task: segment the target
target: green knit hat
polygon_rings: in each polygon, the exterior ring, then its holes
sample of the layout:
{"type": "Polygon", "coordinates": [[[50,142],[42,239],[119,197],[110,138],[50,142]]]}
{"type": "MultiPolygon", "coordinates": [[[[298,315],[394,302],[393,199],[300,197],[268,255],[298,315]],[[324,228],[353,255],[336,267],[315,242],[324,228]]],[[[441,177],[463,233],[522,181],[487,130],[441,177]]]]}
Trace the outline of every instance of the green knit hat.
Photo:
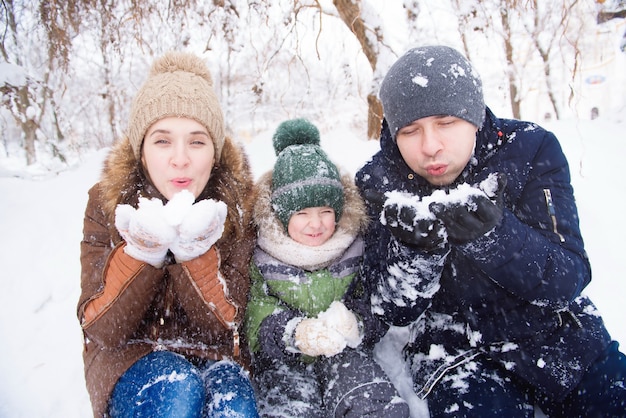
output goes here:
{"type": "Polygon", "coordinates": [[[334,208],[336,222],[340,219],[343,210],[344,200],[344,192],[339,172],[319,145],[320,141],[319,129],[306,119],[291,119],[280,124],[273,136],[273,144],[277,157],[272,176],[271,198],[272,208],[286,229],[292,215],[296,212],[305,208],[327,206],[334,208]]]}

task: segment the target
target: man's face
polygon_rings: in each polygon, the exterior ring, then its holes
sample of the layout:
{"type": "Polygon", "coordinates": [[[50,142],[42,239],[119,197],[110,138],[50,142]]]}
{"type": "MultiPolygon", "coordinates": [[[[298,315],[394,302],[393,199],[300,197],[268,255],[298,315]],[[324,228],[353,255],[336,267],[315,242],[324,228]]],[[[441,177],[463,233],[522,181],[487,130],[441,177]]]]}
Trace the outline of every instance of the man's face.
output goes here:
{"type": "Polygon", "coordinates": [[[419,119],[400,129],[397,134],[396,141],[401,154],[408,166],[416,173],[424,178],[430,183],[437,186],[444,186],[453,183],[463,170],[471,158],[475,146],[477,127],[462,119],[452,116],[442,116],[438,115],[419,119]]]}

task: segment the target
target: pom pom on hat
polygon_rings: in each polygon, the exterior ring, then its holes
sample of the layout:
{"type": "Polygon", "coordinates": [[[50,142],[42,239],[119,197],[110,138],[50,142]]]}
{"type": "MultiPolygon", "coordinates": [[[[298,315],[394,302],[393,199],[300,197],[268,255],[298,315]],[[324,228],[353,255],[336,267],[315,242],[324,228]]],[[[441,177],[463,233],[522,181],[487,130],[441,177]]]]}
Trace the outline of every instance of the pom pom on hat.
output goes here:
{"type": "Polygon", "coordinates": [[[154,62],[150,71],[150,76],[155,76],[160,74],[173,73],[177,71],[181,71],[191,73],[202,78],[212,87],[213,85],[213,80],[209,70],[203,62],[196,56],[192,54],[181,52],[169,52],[154,62]]]}
{"type": "Polygon", "coordinates": [[[222,110],[217,97],[213,89],[213,81],[210,72],[203,61],[195,55],[183,52],[170,52],[154,61],[148,78],[137,94],[131,107],[128,131],[129,140],[136,158],[140,160],[141,146],[146,132],[153,123],[166,117],[184,117],[194,119],[208,130],[215,148],[215,159],[219,161],[224,141],[224,122],[222,110]]]}
{"type": "Polygon", "coordinates": [[[292,119],[280,124],[273,137],[273,142],[277,157],[272,176],[271,197],[272,208],[286,229],[290,219],[293,214],[305,208],[329,206],[334,209],[336,222],[340,219],[343,210],[344,200],[344,192],[339,172],[319,145],[320,141],[319,129],[306,119],[292,119]]]}
{"type": "Polygon", "coordinates": [[[427,46],[414,48],[408,51],[393,64],[381,83],[380,96],[385,117],[392,135],[395,139],[398,130],[420,118],[438,115],[451,115],[465,120],[480,128],[485,118],[485,105],[480,77],[467,59],[454,49],[446,46],[427,46]]]}
{"type": "Polygon", "coordinates": [[[306,119],[300,118],[285,121],[280,124],[273,136],[273,144],[276,154],[277,155],[288,146],[293,145],[302,145],[306,144],[315,145],[320,145],[320,134],[318,128],[306,119]]]}

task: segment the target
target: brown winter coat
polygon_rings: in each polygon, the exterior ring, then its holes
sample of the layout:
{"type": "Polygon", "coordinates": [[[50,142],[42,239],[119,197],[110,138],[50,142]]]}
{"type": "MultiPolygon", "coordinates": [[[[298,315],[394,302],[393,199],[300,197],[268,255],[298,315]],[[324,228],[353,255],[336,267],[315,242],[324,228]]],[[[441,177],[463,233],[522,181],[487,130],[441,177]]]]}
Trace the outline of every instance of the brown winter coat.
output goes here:
{"type": "Polygon", "coordinates": [[[123,250],[124,243],[114,226],[115,208],[120,203],[137,207],[138,197],[157,197],[165,200],[147,179],[140,164],[136,161],[127,138],[115,145],[105,163],[101,180],[91,188],[84,220],[84,235],[81,244],[81,294],[78,305],[78,318],[83,329],[85,378],[95,417],[105,416],[110,395],[117,380],[137,360],[152,351],[166,349],[193,358],[218,360],[229,357],[248,367],[246,343],[242,340],[239,357],[235,343],[239,333],[232,331],[242,322],[249,289],[248,267],[255,242],[255,232],[250,219],[252,200],[252,179],[246,155],[227,137],[219,163],[213,168],[208,184],[199,199],[212,198],[226,203],[228,212],[223,235],[210,251],[194,260],[177,265],[171,256],[163,268],[159,269],[130,257],[123,250]]]}

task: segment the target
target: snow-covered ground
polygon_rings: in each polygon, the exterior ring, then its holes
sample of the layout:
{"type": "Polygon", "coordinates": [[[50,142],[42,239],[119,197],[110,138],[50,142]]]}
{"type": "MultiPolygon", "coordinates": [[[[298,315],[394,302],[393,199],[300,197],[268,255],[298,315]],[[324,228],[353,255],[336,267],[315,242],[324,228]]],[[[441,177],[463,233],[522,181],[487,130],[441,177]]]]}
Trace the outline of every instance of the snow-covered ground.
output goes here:
{"type": "MultiPolygon", "coordinates": [[[[0,417],[37,417],[66,418],[91,416],[91,411],[83,376],[81,332],[75,313],[80,287],[79,243],[82,237],[82,220],[89,187],[97,181],[106,149],[88,157],[82,164],[53,178],[38,181],[15,178],[0,178],[0,265],[2,270],[0,302],[0,417]]],[[[626,329],[621,318],[626,314],[626,307],[623,302],[626,291],[626,234],[624,185],[621,170],[626,149],[626,122],[614,123],[598,119],[594,121],[562,121],[543,125],[557,134],[569,159],[587,249],[593,266],[594,279],[586,290],[603,314],[608,329],[618,341],[626,344],[626,329]]],[[[322,145],[336,162],[354,173],[377,149],[378,142],[362,140],[363,135],[339,126],[331,131],[322,131],[322,145]]],[[[411,396],[409,383],[397,355],[406,332],[397,328],[378,347],[379,356],[401,390],[410,401],[413,417],[428,417],[425,405],[411,396]]],[[[271,132],[264,132],[245,142],[256,176],[271,168],[275,159],[271,142],[271,132]]]]}

